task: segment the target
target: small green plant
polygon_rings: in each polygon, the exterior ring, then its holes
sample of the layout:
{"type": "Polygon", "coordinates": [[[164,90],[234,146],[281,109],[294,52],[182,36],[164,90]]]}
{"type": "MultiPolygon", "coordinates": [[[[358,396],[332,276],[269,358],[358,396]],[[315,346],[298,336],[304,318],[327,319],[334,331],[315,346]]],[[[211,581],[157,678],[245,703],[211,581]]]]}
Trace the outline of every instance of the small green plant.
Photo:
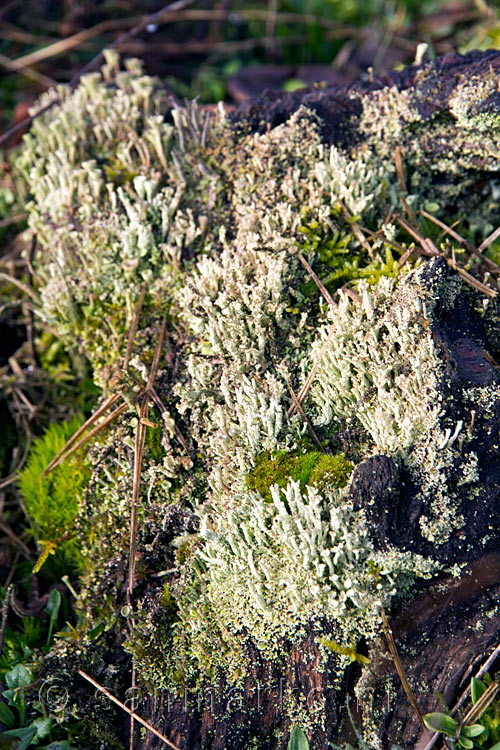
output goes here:
{"type": "Polygon", "coordinates": [[[309,750],[310,745],[307,737],[303,730],[299,727],[296,726],[292,728],[288,745],[286,750],[309,750]]]}
{"type": "Polygon", "coordinates": [[[495,700],[497,694],[500,689],[500,684],[486,675],[485,681],[475,678],[471,679],[471,698],[472,706],[461,721],[455,719],[447,714],[439,712],[429,713],[424,716],[424,722],[427,728],[442,733],[449,738],[449,747],[470,750],[475,747],[480,747],[484,750],[500,750],[500,700],[495,700]]]}
{"type": "Polygon", "coordinates": [[[8,744],[2,743],[2,747],[12,748],[16,750],[24,750],[31,746],[36,746],[41,749],[52,750],[77,750],[66,740],[50,742],[46,745],[40,745],[38,741],[46,739],[50,740],[51,732],[56,728],[53,717],[46,715],[38,716],[29,721],[26,716],[26,706],[25,691],[33,684],[33,674],[24,664],[18,664],[4,676],[7,689],[2,692],[3,702],[0,702],[0,723],[8,728],[0,734],[0,741],[8,740],[8,744]]]}
{"type": "Polygon", "coordinates": [[[19,479],[19,487],[24,499],[32,530],[40,545],[40,560],[36,568],[39,569],[48,556],[54,554],[57,562],[67,571],[67,565],[78,570],[81,564],[80,552],[76,541],[71,537],[74,521],[78,511],[81,494],[90,476],[90,471],[83,458],[77,453],[46,476],[41,476],[44,470],[57,453],[80,426],[80,421],[76,417],[61,425],[50,425],[44,435],[33,444],[26,467],[21,473],[19,479]]]}

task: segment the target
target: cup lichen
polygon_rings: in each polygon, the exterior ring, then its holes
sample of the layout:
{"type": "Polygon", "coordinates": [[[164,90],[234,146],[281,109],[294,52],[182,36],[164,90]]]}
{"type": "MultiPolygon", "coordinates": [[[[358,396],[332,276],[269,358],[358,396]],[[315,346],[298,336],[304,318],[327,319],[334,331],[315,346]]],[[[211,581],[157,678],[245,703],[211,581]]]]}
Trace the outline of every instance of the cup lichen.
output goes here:
{"type": "MultiPolygon", "coordinates": [[[[394,545],[375,548],[364,509],[354,507],[347,485],[355,462],[378,453],[393,457],[418,482],[425,511],[418,524],[421,534],[438,548],[462,522],[455,487],[466,484],[472,504],[478,477],[473,430],[447,420],[442,385],[448,376],[431,331],[438,309],[453,308],[462,284],[438,264],[403,273],[388,250],[396,228],[388,223],[368,253],[340,206],[372,225],[397,205],[402,190],[392,156],[396,145],[406,148],[410,207],[432,199],[446,212],[464,198],[479,175],[497,169],[497,132],[484,132],[485,113],[469,105],[470,87],[457,90],[449,120],[425,121],[414,95],[393,88],[351,96],[361,106],[360,141],[349,147],[324,143],[319,115],[303,105],[282,124],[262,133],[191,104],[181,109],[170,103],[159,81],[145,76],[134,60],[120,73],[116,55],[109,53],[102,72],[85,76],[76,90],[59,88],[59,104],[35,120],[19,160],[30,187],[29,223],[41,243],[33,268],[41,303],[37,312],[41,324],[87,357],[105,397],[119,391],[130,407],[91,449],[93,471],[76,524],[85,562],[79,601],[87,628],[131,616],[115,611],[124,600],[137,395],[144,392],[163,320],[167,320],[167,344],[157,376],[155,405],[148,414],[158,423],[146,441],[139,501],[138,573],[133,598],[134,627],[124,644],[134,658],[139,679],[160,690],[201,683],[223,670],[229,683],[244,679],[252,649],[281,664],[311,629],[320,636],[327,621],[336,641],[345,647],[379,632],[381,608],[445,564],[394,545]],[[350,280],[365,276],[375,284],[358,283],[359,303],[344,295],[328,309],[311,297],[307,274],[297,255],[303,249],[310,263],[329,263],[332,285],[346,273],[337,257],[344,252],[350,280]],[[313,385],[302,407],[325,452],[303,451],[307,429],[300,414],[291,415],[289,386],[298,389],[316,367],[313,385]],[[431,164],[425,154],[426,137],[460,145],[431,164]],[[146,291],[127,371],[120,368],[142,290],[146,291]],[[486,140],[489,157],[479,165],[466,147],[472,131],[486,140]],[[346,422],[356,423],[359,437],[355,453],[339,444],[346,422]],[[452,163],[457,180],[441,179],[452,163]]],[[[496,383],[482,389],[468,385],[462,396],[497,402],[500,394],[496,383]]],[[[499,212],[485,197],[483,225],[499,212]]],[[[334,657],[338,675],[350,660],[335,653],[334,657]]],[[[319,710],[314,727],[326,719],[319,710]]]]}

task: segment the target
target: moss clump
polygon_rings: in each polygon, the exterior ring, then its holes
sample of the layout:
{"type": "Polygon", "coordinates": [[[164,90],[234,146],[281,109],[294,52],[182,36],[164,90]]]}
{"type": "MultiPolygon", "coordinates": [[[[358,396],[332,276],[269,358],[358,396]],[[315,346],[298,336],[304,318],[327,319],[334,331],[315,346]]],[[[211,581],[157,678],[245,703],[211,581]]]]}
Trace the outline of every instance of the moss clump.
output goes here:
{"type": "Polygon", "coordinates": [[[273,452],[265,451],[257,457],[254,469],[247,475],[245,483],[249,490],[260,493],[264,498],[271,500],[270,487],[275,484],[280,488],[285,488],[291,478],[298,483],[303,491],[307,484],[313,486],[320,491],[330,488],[345,488],[354,466],[343,454],[332,455],[315,451],[302,454],[294,452],[280,451],[273,452]]]}
{"type": "Polygon", "coordinates": [[[90,469],[82,455],[75,454],[46,476],[41,476],[45,468],[80,426],[82,421],[75,417],[62,425],[51,424],[44,435],[35,441],[31,449],[26,467],[19,476],[19,488],[23,497],[33,533],[38,541],[55,545],[55,561],[63,567],[70,566],[77,569],[81,569],[82,561],[79,546],[71,535],[74,523],[79,509],[82,493],[90,478],[90,469]]]}

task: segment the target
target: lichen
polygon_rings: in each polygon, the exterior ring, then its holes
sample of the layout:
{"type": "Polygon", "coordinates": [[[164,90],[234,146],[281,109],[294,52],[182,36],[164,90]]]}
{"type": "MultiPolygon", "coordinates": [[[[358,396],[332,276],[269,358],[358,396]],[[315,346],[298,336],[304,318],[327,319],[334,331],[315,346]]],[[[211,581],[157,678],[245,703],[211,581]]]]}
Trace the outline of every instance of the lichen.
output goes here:
{"type": "MultiPolygon", "coordinates": [[[[354,507],[348,484],[355,463],[379,452],[392,457],[416,481],[425,511],[418,530],[437,549],[462,522],[456,487],[465,487],[472,504],[479,483],[473,429],[447,418],[442,385],[447,376],[431,332],[437,309],[451,309],[462,290],[461,282],[436,265],[433,276],[417,262],[400,269],[395,253],[396,226],[382,219],[397,206],[403,188],[393,160],[396,145],[404,152],[408,187],[407,208],[434,201],[436,212],[473,211],[483,197],[482,227],[495,217],[492,181],[486,180],[481,197],[469,189],[482,176],[497,169],[495,136],[483,127],[489,116],[471,101],[471,87],[458,89],[449,113],[428,123],[420,113],[417,94],[392,88],[366,94],[352,91],[353,103],[360,104],[359,137],[349,146],[325,144],[318,115],[304,106],[275,128],[259,134],[227,120],[223,109],[210,115],[192,103],[181,110],[171,103],[159,81],[145,76],[135,60],[120,73],[116,56],[108,53],[103,71],[83,77],[78,89],[58,88],[59,104],[35,120],[19,161],[30,188],[29,222],[41,245],[33,263],[40,325],[88,360],[103,395],[118,394],[130,407],[90,448],[92,475],[74,523],[84,562],[79,603],[83,629],[125,623],[132,613],[124,603],[137,398],[152,391],[147,381],[163,319],[168,331],[158,370],[146,441],[138,508],[137,580],[133,594],[133,623],[125,644],[134,659],[139,680],[154,688],[181,690],[223,671],[229,684],[245,678],[251,648],[280,664],[310,631],[322,635],[327,621],[337,643],[348,651],[359,638],[373,639],[380,629],[380,609],[409,591],[414,582],[443,568],[443,563],[388,544],[382,551],[374,543],[364,510],[354,507]],[[300,250],[333,293],[344,281],[355,282],[359,303],[341,292],[332,305],[322,301],[299,257],[300,250]],[[293,412],[290,390],[298,392],[313,367],[316,371],[301,414],[293,412]],[[455,144],[440,160],[426,159],[426,138],[455,144]],[[479,165],[468,147],[472,133],[480,133],[488,156],[479,165]],[[355,228],[356,221],[381,230],[367,249],[355,228]],[[122,368],[133,321],[138,325],[126,370],[122,368]],[[356,448],[346,436],[355,424],[356,448]]],[[[498,386],[464,388],[463,399],[490,408],[498,401],[498,386]]],[[[338,679],[350,659],[334,654],[338,679]]],[[[290,703],[289,716],[304,719],[304,706],[290,703]]]]}

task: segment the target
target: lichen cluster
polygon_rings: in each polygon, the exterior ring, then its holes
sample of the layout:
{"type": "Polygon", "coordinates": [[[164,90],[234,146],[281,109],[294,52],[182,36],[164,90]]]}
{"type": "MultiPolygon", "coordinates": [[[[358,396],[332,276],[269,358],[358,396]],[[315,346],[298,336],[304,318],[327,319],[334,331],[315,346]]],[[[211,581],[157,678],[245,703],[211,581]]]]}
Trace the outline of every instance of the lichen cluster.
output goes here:
{"type": "MultiPolygon", "coordinates": [[[[451,184],[439,179],[452,158],[430,166],[411,138],[423,119],[411,94],[393,89],[352,97],[362,102],[361,141],[350,148],[324,144],[318,115],[303,107],[275,129],[258,134],[228,120],[223,111],[210,115],[191,104],[182,110],[171,104],[158,81],[144,76],[135,61],[120,73],[117,59],[109,53],[103,72],[85,76],[76,90],[58,89],[59,104],[35,121],[19,161],[31,189],[30,224],[41,244],[33,268],[41,303],[37,312],[41,323],[89,360],[104,395],[120,392],[130,408],[91,448],[93,472],[76,524],[85,564],[80,597],[88,626],[112,623],[127,569],[127,542],[137,396],[146,385],[162,320],[167,317],[167,338],[155,386],[163,411],[149,410],[158,427],[148,427],[140,496],[138,557],[162,568],[144,596],[140,585],[149,568],[139,566],[133,633],[127,641],[141,677],[162,688],[223,669],[234,681],[245,673],[247,641],[269,658],[284,659],[285,642],[299,642],[309,624],[329,621],[337,640],[346,647],[361,636],[372,638],[379,626],[380,608],[419,577],[429,577],[440,565],[396,547],[375,550],[363,510],[353,508],[348,484],[355,462],[379,452],[395,457],[418,481],[426,511],[420,531],[438,544],[461,522],[447,475],[457,468],[456,444],[463,428],[444,422],[439,385],[445,377],[430,330],[437,297],[453,302],[462,287],[446,274],[433,288],[419,269],[406,276],[358,286],[359,303],[342,294],[333,307],[319,302],[297,253],[302,249],[311,264],[336,259],[331,276],[332,290],[343,273],[338,258],[345,253],[349,280],[399,274],[397,264],[387,253],[396,228],[389,224],[368,253],[354,237],[338,203],[367,222],[379,222],[396,203],[401,190],[393,160],[394,145],[408,146],[409,205],[432,199],[444,210],[458,199],[451,184]],[[297,392],[313,366],[317,368],[312,388],[303,404],[306,418],[291,409],[290,388],[297,392]],[[121,369],[138,299],[147,290],[127,371],[121,369]],[[347,423],[356,424],[357,442],[345,456],[339,436],[347,423]],[[181,523],[158,551],[176,512],[191,514],[197,523],[181,523]],[[311,444],[311,429],[322,448],[311,444]]],[[[471,88],[464,85],[443,128],[451,140],[484,129],[480,115],[469,102],[471,88]]],[[[464,191],[472,183],[477,163],[463,156],[454,166],[464,191]]],[[[478,476],[472,450],[467,453],[460,477],[473,488],[478,476]]],[[[485,199],[482,225],[487,226],[495,208],[485,199]]],[[[492,157],[476,169],[493,169],[492,157]]]]}

